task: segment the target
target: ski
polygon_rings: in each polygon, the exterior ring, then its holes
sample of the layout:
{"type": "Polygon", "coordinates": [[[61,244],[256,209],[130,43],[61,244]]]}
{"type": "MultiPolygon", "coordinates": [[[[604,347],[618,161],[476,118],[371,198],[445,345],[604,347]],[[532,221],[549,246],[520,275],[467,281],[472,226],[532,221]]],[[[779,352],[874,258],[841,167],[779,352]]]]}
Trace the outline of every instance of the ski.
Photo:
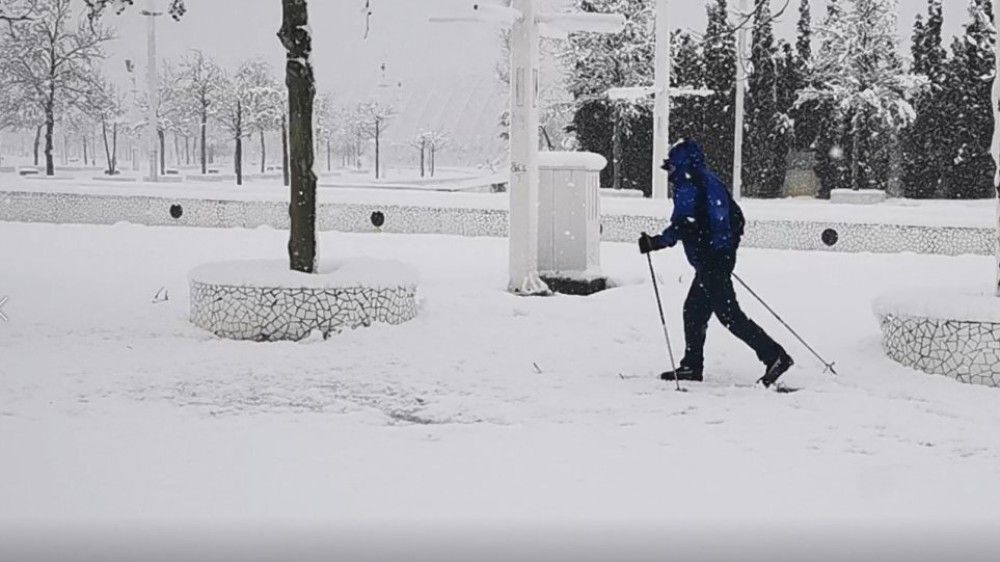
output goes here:
{"type": "MultiPolygon", "coordinates": [[[[757,383],[747,384],[736,383],[728,385],[717,385],[710,382],[684,381],[694,383],[693,389],[700,385],[705,388],[711,388],[715,389],[726,388],[749,389],[762,389],[771,391],[780,394],[789,394],[801,391],[804,388],[789,386],[780,382],[776,382],[768,387],[766,387],[758,381],[757,383]]],[[[660,379],[651,375],[642,375],[626,374],[619,371],[618,375],[621,380],[655,380],[657,379],[667,383],[673,382],[673,379],[666,380],[660,379]]]]}

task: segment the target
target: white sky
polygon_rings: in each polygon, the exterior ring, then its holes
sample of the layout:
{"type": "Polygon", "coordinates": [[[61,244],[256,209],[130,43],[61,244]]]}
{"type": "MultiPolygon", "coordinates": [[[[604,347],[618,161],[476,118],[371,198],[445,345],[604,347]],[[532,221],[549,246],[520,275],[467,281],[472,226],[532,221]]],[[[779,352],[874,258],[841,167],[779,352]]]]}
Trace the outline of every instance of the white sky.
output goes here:
{"type": "MultiPolygon", "coordinates": [[[[499,53],[496,29],[489,26],[432,24],[426,21],[429,15],[453,12],[470,6],[475,0],[372,0],[376,10],[369,39],[363,40],[364,20],[361,11],[363,0],[312,0],[310,4],[316,72],[320,89],[342,91],[378,80],[380,63],[385,62],[393,82],[432,77],[439,83],[459,83],[471,76],[489,76],[499,53]]],[[[161,58],[178,58],[188,49],[197,48],[210,52],[226,66],[234,67],[244,58],[262,57],[272,62],[279,73],[283,62],[282,49],[275,36],[281,20],[280,0],[187,0],[188,12],[180,23],[161,17],[159,40],[161,58]]],[[[120,38],[110,49],[109,72],[114,76],[123,76],[124,59],[131,58],[142,66],[145,56],[145,22],[134,10],[123,16],[111,16],[109,20],[118,30],[120,38]]],[[[673,0],[674,27],[704,30],[706,0],[673,0]]],[[[944,0],[946,35],[958,32],[966,21],[968,0],[944,0]]],[[[899,0],[901,37],[906,46],[915,15],[926,10],[926,0],[899,0]]],[[[790,0],[788,11],[776,27],[780,37],[793,38],[799,0],[790,0]]],[[[826,0],[813,0],[814,19],[820,19],[825,11],[826,0]]],[[[785,0],[772,0],[776,10],[785,0]]],[[[149,0],[136,0],[138,6],[149,0]]]]}

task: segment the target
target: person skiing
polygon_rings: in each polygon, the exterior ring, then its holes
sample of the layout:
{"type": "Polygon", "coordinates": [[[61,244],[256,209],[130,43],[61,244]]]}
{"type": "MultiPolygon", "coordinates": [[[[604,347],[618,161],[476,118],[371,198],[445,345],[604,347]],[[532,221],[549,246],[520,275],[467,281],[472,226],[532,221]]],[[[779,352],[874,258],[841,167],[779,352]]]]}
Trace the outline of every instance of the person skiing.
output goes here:
{"type": "Polygon", "coordinates": [[[676,370],[661,374],[661,379],[669,380],[702,381],[704,364],[703,350],[709,321],[713,313],[728,330],[754,350],[758,358],[765,366],[764,376],[758,381],[768,388],[795,363],[783,348],[769,336],[740,309],[731,279],[745,223],[742,212],[725,185],[706,165],[704,153],[698,144],[691,140],[682,140],[672,147],[663,165],[674,188],[674,209],[668,225],[661,235],[651,236],[642,232],[639,241],[640,253],[646,254],[682,243],[688,261],[695,268],[695,276],[683,308],[685,339],[685,355],[676,370]]]}

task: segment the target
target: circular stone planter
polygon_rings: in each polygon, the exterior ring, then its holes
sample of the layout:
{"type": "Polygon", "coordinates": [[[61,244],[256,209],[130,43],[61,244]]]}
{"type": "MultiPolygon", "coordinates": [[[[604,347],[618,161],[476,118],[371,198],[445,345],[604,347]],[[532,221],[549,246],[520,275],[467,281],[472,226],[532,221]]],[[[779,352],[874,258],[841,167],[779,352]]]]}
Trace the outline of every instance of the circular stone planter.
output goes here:
{"type": "Polygon", "coordinates": [[[236,261],[204,264],[189,273],[191,316],[192,323],[223,338],[256,341],[298,341],[318,330],[325,336],[344,330],[370,326],[375,323],[398,324],[411,320],[417,315],[417,275],[411,268],[397,262],[362,258],[321,263],[315,275],[289,271],[287,260],[236,261]]]}
{"type": "Polygon", "coordinates": [[[874,310],[880,322],[884,349],[890,358],[904,365],[931,374],[950,376],[961,382],[1000,387],[1000,298],[990,294],[951,289],[935,290],[906,291],[884,296],[876,300],[874,310]]]}

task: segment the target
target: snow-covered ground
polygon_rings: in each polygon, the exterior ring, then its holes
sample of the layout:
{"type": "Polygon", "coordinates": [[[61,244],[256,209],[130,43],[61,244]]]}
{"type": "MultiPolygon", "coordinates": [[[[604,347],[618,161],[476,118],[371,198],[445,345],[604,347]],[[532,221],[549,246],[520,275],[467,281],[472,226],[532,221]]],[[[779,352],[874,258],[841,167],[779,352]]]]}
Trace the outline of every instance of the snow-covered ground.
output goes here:
{"type": "MultiPolygon", "coordinates": [[[[818,542],[825,545],[819,556],[854,552],[862,539],[907,542],[910,558],[969,559],[955,553],[1000,553],[1000,392],[904,369],[883,356],[871,303],[882,292],[903,288],[991,282],[995,263],[990,258],[743,251],[738,271],[823,353],[836,360],[842,376],[823,375],[818,364],[746,295],[744,307],[792,351],[799,364],[784,379],[803,391],[785,396],[749,387],[762,372],[752,354],[714,323],[709,336],[707,381],[679,394],[655,377],[667,362],[646,263],[629,244],[605,244],[604,267],[618,287],[592,297],[517,298],[506,293],[506,240],[428,236],[323,234],[320,245],[326,257],[366,255],[408,262],[421,273],[422,313],[414,322],[297,343],[258,344],[221,341],[187,323],[187,271],[205,260],[281,257],[287,233],[270,230],[216,230],[0,223],[0,297],[9,296],[0,328],[0,532],[1,557],[17,544],[56,548],[36,537],[62,537],[74,529],[111,540],[162,526],[188,539],[229,540],[232,532],[256,529],[243,547],[283,531],[345,538],[387,560],[404,535],[416,546],[468,540],[499,556],[540,540],[559,554],[577,548],[577,560],[622,558],[623,549],[654,546],[725,559],[805,559],[818,542]]],[[[691,273],[678,251],[656,255],[671,334],[681,347],[680,307],[691,273]]]]}

